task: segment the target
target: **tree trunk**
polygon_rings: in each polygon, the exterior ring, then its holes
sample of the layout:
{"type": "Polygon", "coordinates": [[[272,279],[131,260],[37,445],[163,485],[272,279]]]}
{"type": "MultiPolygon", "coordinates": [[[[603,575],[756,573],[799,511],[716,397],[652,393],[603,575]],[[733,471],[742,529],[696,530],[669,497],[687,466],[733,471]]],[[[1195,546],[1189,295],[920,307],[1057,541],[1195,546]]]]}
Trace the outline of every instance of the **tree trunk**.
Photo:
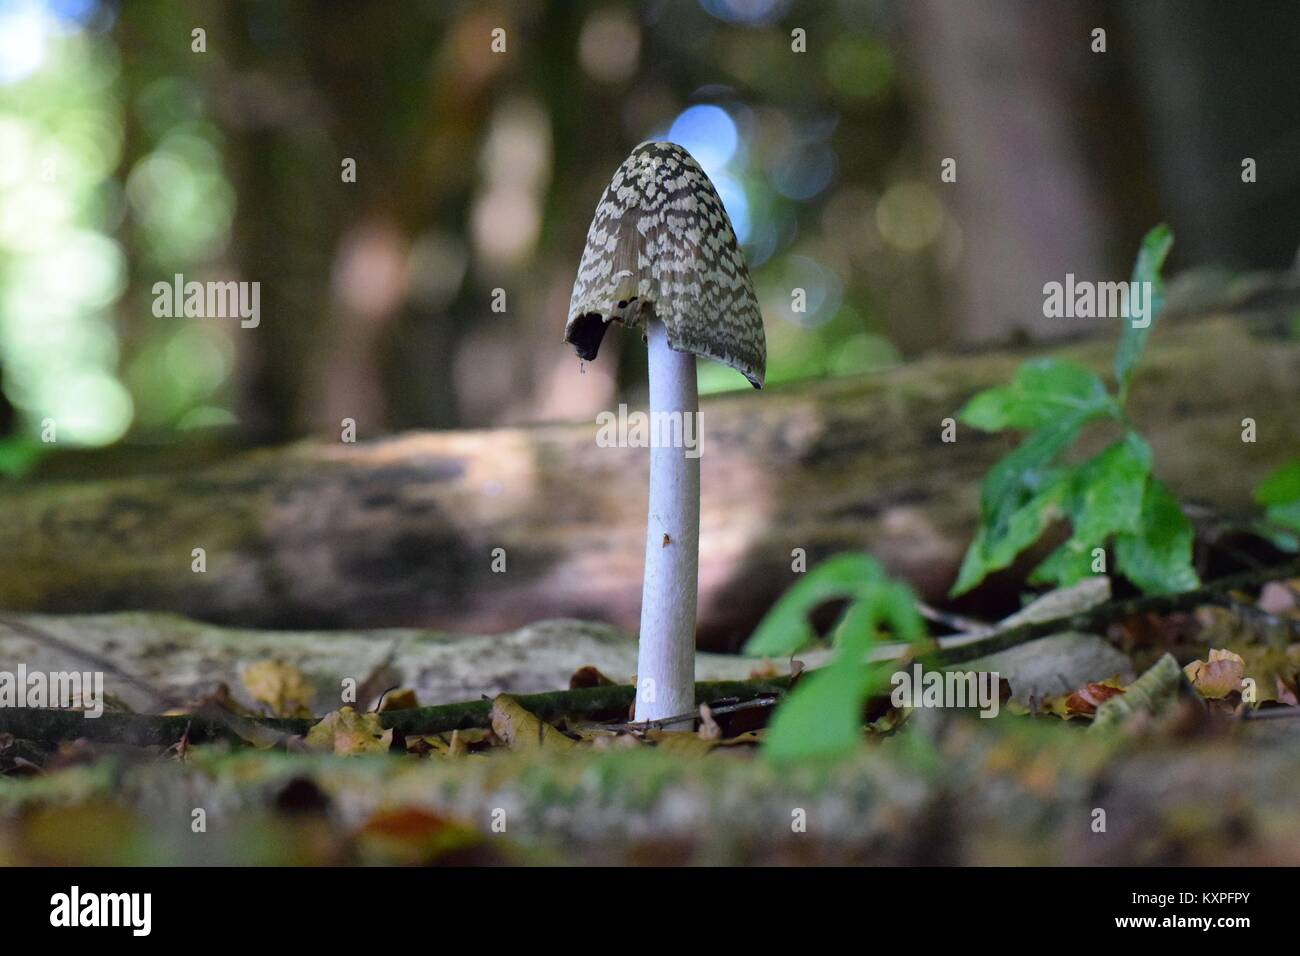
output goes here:
{"type": "MultiPolygon", "coordinates": [[[[482,632],[510,629],[544,617],[596,618],[635,632],[639,612],[648,450],[597,447],[594,422],[520,429],[408,434],[365,444],[299,443],[184,469],[114,478],[49,480],[11,485],[0,494],[0,608],[63,613],[150,609],[254,627],[363,627],[407,625],[482,632]],[[192,571],[196,548],[205,549],[206,571],[192,571]]],[[[720,650],[737,646],[773,599],[793,582],[792,550],[805,548],[809,563],[840,550],[865,548],[932,601],[947,590],[976,521],[979,479],[1014,442],[960,427],[956,443],[941,442],[942,423],[977,389],[1007,380],[1025,353],[993,352],[926,359],[882,374],[720,397],[702,403],[703,429],[699,644],[720,650]]],[[[1265,326],[1219,318],[1164,326],[1155,336],[1136,378],[1129,411],[1154,448],[1157,472],[1181,495],[1227,511],[1250,509],[1250,488],[1300,447],[1300,420],[1295,416],[1300,342],[1266,334],[1265,326]],[[1241,420],[1249,416],[1258,423],[1258,441],[1243,444],[1241,420]]],[[[1097,370],[1108,368],[1114,344],[1108,337],[1059,350],[1097,370]]]]}

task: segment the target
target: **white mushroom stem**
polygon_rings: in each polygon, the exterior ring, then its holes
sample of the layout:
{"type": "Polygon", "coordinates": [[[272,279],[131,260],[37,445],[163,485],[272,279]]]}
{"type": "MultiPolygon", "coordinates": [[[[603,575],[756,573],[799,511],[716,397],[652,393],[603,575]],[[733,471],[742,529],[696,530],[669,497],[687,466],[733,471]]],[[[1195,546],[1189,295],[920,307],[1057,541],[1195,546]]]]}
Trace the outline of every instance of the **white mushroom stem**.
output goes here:
{"type": "MultiPolygon", "coordinates": [[[[694,657],[697,602],[700,495],[699,445],[689,450],[683,441],[665,442],[663,438],[691,436],[698,442],[698,398],[695,355],[670,349],[662,321],[647,321],[651,434],[647,536],[639,641],[635,719],[641,722],[694,712],[694,657]]],[[[690,729],[690,722],[682,722],[669,729],[690,729]]]]}

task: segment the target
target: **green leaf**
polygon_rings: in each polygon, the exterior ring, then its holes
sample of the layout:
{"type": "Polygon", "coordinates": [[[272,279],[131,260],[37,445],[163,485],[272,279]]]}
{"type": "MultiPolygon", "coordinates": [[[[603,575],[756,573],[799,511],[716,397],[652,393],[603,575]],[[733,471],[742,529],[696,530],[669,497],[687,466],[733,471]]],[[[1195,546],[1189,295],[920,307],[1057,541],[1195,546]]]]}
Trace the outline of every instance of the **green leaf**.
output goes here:
{"type": "Polygon", "coordinates": [[[868,649],[881,635],[883,626],[893,640],[910,643],[924,639],[925,625],[916,607],[916,599],[910,588],[900,582],[882,580],[871,584],[856,598],[852,600],[836,629],[835,642],[844,655],[863,660],[868,649]]]}
{"type": "Polygon", "coordinates": [[[1051,585],[1055,587],[1067,587],[1075,584],[1092,574],[1092,560],[1091,547],[1086,547],[1077,539],[1072,536],[1032,570],[1028,578],[1029,583],[1037,585],[1051,585]]]}
{"type": "Polygon", "coordinates": [[[1071,514],[1078,535],[1088,541],[1099,542],[1111,533],[1137,530],[1141,518],[1145,490],[1152,463],[1152,453],[1148,444],[1135,431],[1128,431],[1122,440],[1111,445],[1077,469],[1076,498],[1071,503],[1071,514]]]}
{"type": "Polygon", "coordinates": [[[1105,386],[1092,371],[1076,363],[1050,358],[1043,358],[1021,363],[1010,385],[991,388],[976,394],[959,410],[957,418],[965,424],[987,431],[997,431],[1005,429],[1034,430],[1045,427],[1064,414],[1088,409],[1099,410],[1105,408],[1109,401],[1105,386]]]}
{"type": "Polygon", "coordinates": [[[1089,421],[1113,409],[1108,397],[1100,407],[1079,408],[1067,413],[1031,435],[989,471],[982,485],[980,527],[966,554],[956,582],[950,593],[954,597],[972,589],[990,573],[1008,566],[1020,552],[1033,543],[1052,520],[1063,512],[1060,508],[1069,492],[1071,473],[1067,470],[1049,467],[1053,459],[1075,440],[1081,428],[1089,421]]]}
{"type": "Polygon", "coordinates": [[[1053,584],[1060,587],[1073,585],[1092,573],[1092,550],[1105,545],[1113,534],[1139,531],[1145,494],[1152,461],[1151,451],[1145,440],[1130,430],[1124,438],[1072,470],[1066,507],[1072,522],[1072,536],[1031,573],[1030,582],[1037,584],[1053,584]]]}
{"type": "Polygon", "coordinates": [[[867,555],[859,553],[844,553],[828,558],[804,574],[801,580],[784,593],[764,617],[742,650],[742,654],[749,656],[786,656],[796,653],[816,638],[807,615],[816,607],[828,601],[853,597],[862,593],[867,584],[884,580],[885,576],[879,564],[867,555]]]}
{"type": "MultiPolygon", "coordinates": [[[[1300,531],[1300,501],[1295,501],[1272,506],[1266,510],[1266,518],[1272,524],[1282,528],[1300,531]]],[[[1281,549],[1295,551],[1295,547],[1288,548],[1280,545],[1281,549]]],[[[1279,538],[1274,538],[1274,544],[1278,543],[1279,538]]]]}
{"type": "Polygon", "coordinates": [[[1142,241],[1132,274],[1132,283],[1150,282],[1149,320],[1145,327],[1136,327],[1131,320],[1125,323],[1114,361],[1114,371],[1119,390],[1119,402],[1122,407],[1127,396],[1129,380],[1133,369],[1141,354],[1148,336],[1163,305],[1164,297],[1161,269],[1174,241],[1172,232],[1162,223],[1149,231],[1142,241]]]}
{"type": "MultiPolygon", "coordinates": [[[[1266,519],[1268,523],[1282,529],[1300,531],[1300,459],[1283,466],[1265,478],[1255,490],[1254,497],[1259,504],[1266,506],[1266,519]]],[[[1294,551],[1297,547],[1287,547],[1290,542],[1288,535],[1267,535],[1281,550],[1294,551]]]]}
{"type": "Polygon", "coordinates": [[[987,575],[1010,565],[1019,553],[1036,541],[1049,524],[1064,513],[1061,507],[1069,488],[1069,474],[1063,472],[1048,486],[1016,508],[996,530],[983,526],[978,531],[965,556],[956,582],[951,591],[952,596],[960,595],[980,583],[987,575]]]}
{"type": "Polygon", "coordinates": [[[16,435],[0,438],[0,474],[19,479],[29,472],[45,453],[48,446],[25,436],[16,435]]]}
{"type": "Polygon", "coordinates": [[[806,675],[776,710],[765,736],[762,752],[766,758],[778,762],[812,759],[832,759],[850,754],[861,744],[863,723],[862,705],[875,680],[875,671],[859,663],[853,663],[841,652],[836,663],[806,675]]]}
{"type": "Polygon", "coordinates": [[[1300,460],[1286,464],[1265,478],[1255,490],[1254,497],[1259,504],[1269,506],[1300,502],[1300,460]]]}
{"type": "Polygon", "coordinates": [[[1183,513],[1177,501],[1164,485],[1154,478],[1149,478],[1145,491],[1139,529],[1136,533],[1118,535],[1115,541],[1116,569],[1146,593],[1177,593],[1198,587],[1199,580],[1192,566],[1193,529],[1183,513]]]}
{"type": "MultiPolygon", "coordinates": [[[[837,629],[838,650],[832,663],[803,677],[776,711],[765,738],[764,755],[775,761],[816,758],[833,758],[852,752],[861,741],[864,701],[880,682],[884,671],[882,666],[866,663],[869,652],[884,630],[895,640],[915,642],[925,638],[925,625],[918,611],[914,594],[905,584],[881,577],[867,582],[851,601],[837,629]]],[[[823,564],[809,574],[819,572],[823,564]]]]}
{"type": "MultiPolygon", "coordinates": [[[[1249,528],[1252,532],[1267,541],[1279,550],[1288,553],[1300,553],[1300,535],[1293,534],[1275,525],[1261,524],[1249,528]]],[[[1300,514],[1292,516],[1285,516],[1280,520],[1285,520],[1285,517],[1294,517],[1300,522],[1300,514]]],[[[1296,529],[1300,532],[1300,524],[1296,524],[1296,529]]]]}
{"type": "Polygon", "coordinates": [[[982,521],[996,529],[1010,520],[1011,515],[1029,499],[1054,482],[1058,476],[1056,471],[1047,468],[1057,455],[1074,441],[1085,424],[1102,414],[1105,408],[1089,409],[1084,408],[1067,413],[1025,439],[1020,445],[991,468],[982,483],[981,498],[982,521]]]}

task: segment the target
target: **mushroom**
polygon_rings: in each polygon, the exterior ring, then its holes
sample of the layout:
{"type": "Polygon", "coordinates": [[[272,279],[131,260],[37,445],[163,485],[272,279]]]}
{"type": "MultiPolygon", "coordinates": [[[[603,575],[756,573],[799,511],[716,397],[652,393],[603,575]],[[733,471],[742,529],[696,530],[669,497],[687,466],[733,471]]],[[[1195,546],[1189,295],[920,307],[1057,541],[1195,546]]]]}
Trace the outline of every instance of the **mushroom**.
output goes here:
{"type": "Polygon", "coordinates": [[[636,721],[657,721],[694,712],[694,656],[698,579],[700,451],[680,441],[665,445],[663,437],[699,436],[696,355],[735,367],[758,389],[764,385],[766,347],[761,315],[749,273],[724,206],[705,172],[685,149],[670,142],[647,142],[637,146],[617,170],[596,208],[573,290],[564,338],[585,361],[594,359],[610,322],[641,328],[648,347],[650,442],[649,500],[637,672],[636,721]]]}

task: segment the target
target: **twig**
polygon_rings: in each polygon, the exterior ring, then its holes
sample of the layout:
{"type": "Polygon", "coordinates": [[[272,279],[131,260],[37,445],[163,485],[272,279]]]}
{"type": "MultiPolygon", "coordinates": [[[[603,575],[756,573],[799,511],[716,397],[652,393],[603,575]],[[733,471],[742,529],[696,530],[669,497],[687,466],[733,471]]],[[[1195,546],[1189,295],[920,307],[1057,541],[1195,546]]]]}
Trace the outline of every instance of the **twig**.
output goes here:
{"type": "Polygon", "coordinates": [[[1248,710],[1243,713],[1241,719],[1251,721],[1281,719],[1300,717],[1300,707],[1276,707],[1260,710],[1248,710]]]}
{"type": "Polygon", "coordinates": [[[955,614],[938,609],[924,602],[918,601],[916,605],[918,611],[925,619],[945,626],[960,634],[982,631],[995,626],[987,622],[964,616],[955,614]]]}
{"type": "Polygon", "coordinates": [[[1224,594],[1233,590],[1257,587],[1277,579],[1300,575],[1300,559],[1270,568],[1245,572],[1221,578],[1193,590],[1167,595],[1148,595],[1121,601],[1112,601],[1085,612],[1054,619],[1017,626],[968,644],[944,649],[922,657],[922,661],[933,667],[947,667],[972,660],[1040,638],[1068,631],[1095,633],[1115,621],[1138,615],[1167,613],[1186,610],[1208,603],[1222,603],[1224,594]]]}
{"type": "MultiPolygon", "coordinates": [[[[602,728],[640,732],[656,730],[688,720],[696,719],[699,715],[698,711],[667,717],[652,721],[632,722],[610,722],[602,723],[602,728]]],[[[776,705],[783,695],[775,694],[749,700],[720,704],[709,704],[710,713],[715,716],[776,705]]]]}
{"type": "MultiPolygon", "coordinates": [[[[107,712],[94,720],[75,710],[5,708],[0,711],[0,731],[44,744],[82,737],[90,740],[171,746],[187,731],[190,744],[217,740],[246,741],[252,731],[281,741],[287,735],[306,734],[314,719],[245,718],[223,713],[200,712],[193,715],[167,716],[107,712]]],[[[1222,603],[1225,592],[1256,587],[1280,578],[1300,576],[1300,559],[1280,566],[1223,577],[1199,588],[1177,594],[1146,596],[1108,603],[1077,614],[1017,626],[968,644],[947,648],[919,658],[931,667],[948,667],[1064,631],[1095,632],[1116,621],[1131,616],[1184,610],[1208,603],[1222,603]]],[[[627,713],[636,693],[632,685],[609,685],[517,697],[520,704],[541,721],[552,722],[565,718],[608,720],[627,713]]],[[[430,734],[490,726],[491,701],[483,700],[379,713],[380,725],[409,735],[430,734]]],[[[782,695],[790,684],[790,677],[773,677],[742,681],[699,682],[695,685],[696,703],[730,702],[713,708],[715,714],[747,706],[762,706],[782,695]]],[[[696,716],[694,712],[655,723],[667,723],[696,716]]],[[[0,623],[16,624],[26,633],[26,625],[0,616],[0,623]]],[[[51,636],[49,641],[57,646],[64,643],[51,636]]],[[[122,675],[146,690],[148,686],[122,675]]]]}
{"type": "MultiPolygon", "coordinates": [[[[44,744],[79,738],[102,742],[171,746],[189,729],[190,744],[222,740],[246,742],[255,734],[266,735],[270,744],[289,735],[304,735],[316,721],[310,718],[256,718],[206,712],[175,716],[106,712],[96,719],[75,710],[0,708],[0,732],[44,744]]],[[[552,723],[562,718],[602,721],[627,713],[636,692],[632,685],[610,685],[519,696],[517,702],[541,721],[552,723]]],[[[491,700],[483,700],[379,713],[380,725],[411,736],[490,726],[491,700]]],[[[695,686],[696,704],[723,701],[741,702],[780,696],[789,684],[789,677],[772,677],[743,681],[698,682],[695,686]]]]}

